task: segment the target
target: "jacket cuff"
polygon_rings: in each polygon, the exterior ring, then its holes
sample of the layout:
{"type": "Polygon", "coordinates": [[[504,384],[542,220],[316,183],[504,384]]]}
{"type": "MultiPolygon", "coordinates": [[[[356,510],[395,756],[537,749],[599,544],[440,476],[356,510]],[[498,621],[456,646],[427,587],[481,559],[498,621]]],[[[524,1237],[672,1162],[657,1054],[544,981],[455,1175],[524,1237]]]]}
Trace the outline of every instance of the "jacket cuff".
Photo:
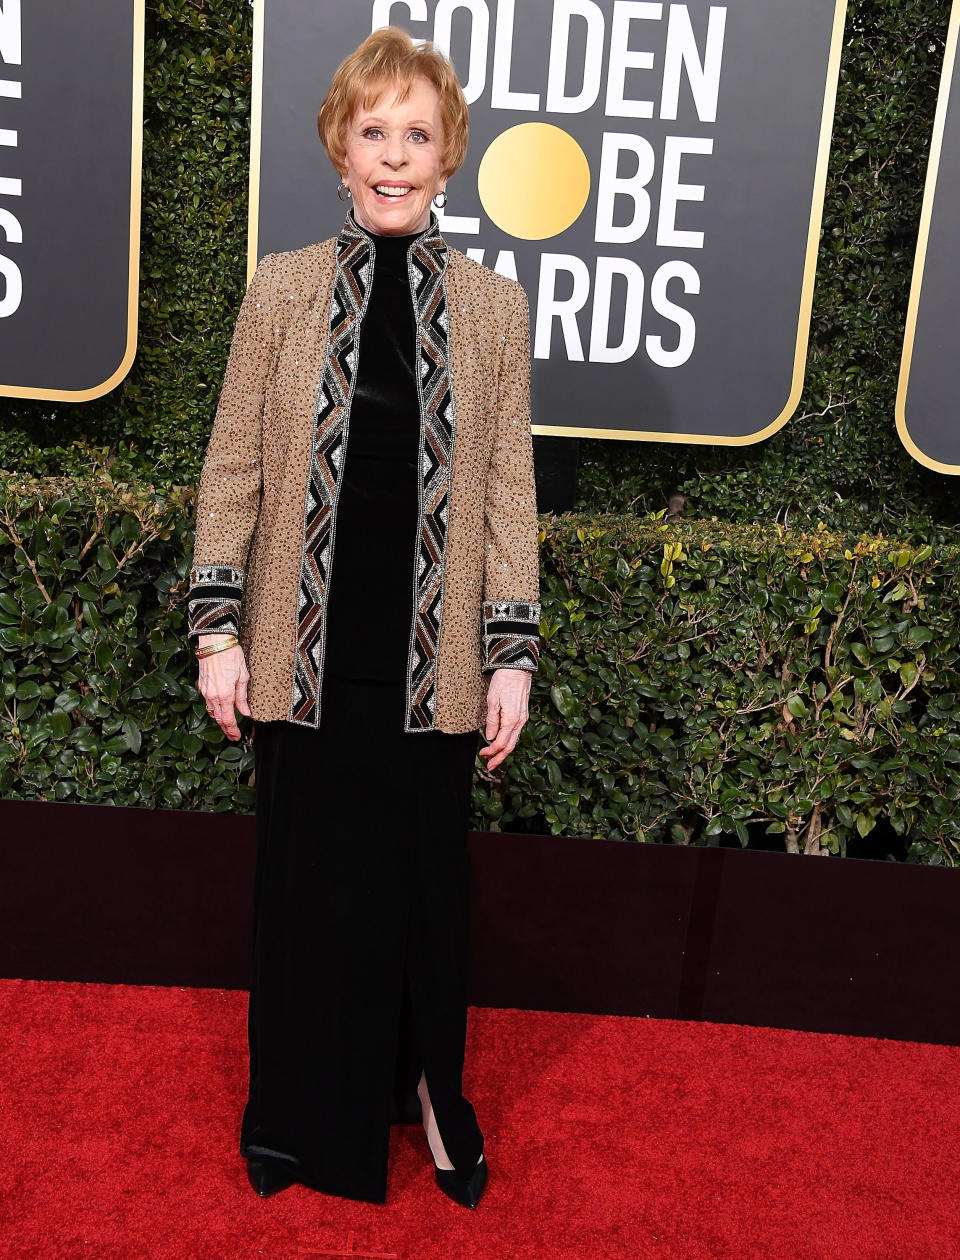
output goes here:
{"type": "Polygon", "coordinates": [[[483,616],[484,673],[501,668],[522,669],[535,673],[539,659],[539,625],[541,606],[540,602],[507,600],[503,601],[484,601],[483,616]]]}
{"type": "Polygon", "coordinates": [[[245,576],[244,571],[229,565],[202,565],[191,568],[188,598],[188,637],[213,633],[227,633],[239,635],[241,605],[245,576]]]}

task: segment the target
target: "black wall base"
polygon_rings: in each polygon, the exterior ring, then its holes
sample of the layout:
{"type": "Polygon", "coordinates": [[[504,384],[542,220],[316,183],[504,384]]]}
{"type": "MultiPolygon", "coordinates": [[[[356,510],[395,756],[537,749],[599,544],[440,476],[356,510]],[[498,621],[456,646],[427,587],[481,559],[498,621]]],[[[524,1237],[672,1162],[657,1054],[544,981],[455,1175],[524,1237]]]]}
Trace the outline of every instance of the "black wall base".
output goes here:
{"type": "MultiPolygon", "coordinates": [[[[471,1002],[478,1005],[705,1020],[960,1044],[960,1011],[955,994],[960,961],[960,874],[952,870],[893,863],[506,834],[472,833],[471,1002]]],[[[244,988],[248,983],[255,838],[252,817],[0,800],[0,976],[20,978],[244,988]]]]}

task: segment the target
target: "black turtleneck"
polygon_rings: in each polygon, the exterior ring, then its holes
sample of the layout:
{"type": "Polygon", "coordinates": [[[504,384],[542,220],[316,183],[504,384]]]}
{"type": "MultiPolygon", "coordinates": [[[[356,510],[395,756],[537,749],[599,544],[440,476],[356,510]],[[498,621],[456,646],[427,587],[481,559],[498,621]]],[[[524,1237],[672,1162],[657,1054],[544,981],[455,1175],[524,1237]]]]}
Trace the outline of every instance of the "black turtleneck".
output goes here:
{"type": "Polygon", "coordinates": [[[414,602],[414,582],[418,505],[419,401],[416,377],[416,328],[407,267],[407,248],[421,233],[403,236],[382,236],[369,233],[374,243],[374,268],[368,303],[361,326],[353,400],[337,510],[332,564],[326,606],[327,630],[324,669],[339,677],[398,681],[405,678],[414,602]]]}

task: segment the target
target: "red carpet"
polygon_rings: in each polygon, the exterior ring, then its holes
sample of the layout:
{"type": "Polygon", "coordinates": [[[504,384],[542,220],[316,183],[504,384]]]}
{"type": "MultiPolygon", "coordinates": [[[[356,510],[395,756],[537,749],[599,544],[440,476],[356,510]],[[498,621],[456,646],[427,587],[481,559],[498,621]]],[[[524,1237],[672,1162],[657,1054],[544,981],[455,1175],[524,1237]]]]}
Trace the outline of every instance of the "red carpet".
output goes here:
{"type": "Polygon", "coordinates": [[[486,1196],[473,1214],[445,1199],[435,1185],[422,1127],[393,1129],[388,1204],[369,1206],[295,1187],[264,1201],[250,1189],[236,1143],[246,1080],[246,992],[0,980],[4,1075],[2,1098],[2,1257],[170,1260],[357,1256],[385,1260],[593,1260],[678,1257],[687,1260],[760,1257],[943,1260],[959,1256],[960,1048],[714,1024],[471,1008],[465,1088],[484,1128],[491,1172],[486,1196]]]}

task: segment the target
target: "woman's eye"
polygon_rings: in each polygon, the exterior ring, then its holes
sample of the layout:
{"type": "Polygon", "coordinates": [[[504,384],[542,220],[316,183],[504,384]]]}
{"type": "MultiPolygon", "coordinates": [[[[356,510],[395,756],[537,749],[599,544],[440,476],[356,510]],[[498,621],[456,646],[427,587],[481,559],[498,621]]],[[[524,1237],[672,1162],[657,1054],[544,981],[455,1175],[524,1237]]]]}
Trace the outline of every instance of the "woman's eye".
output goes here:
{"type": "MultiPolygon", "coordinates": [[[[371,126],[363,129],[361,137],[375,140],[382,138],[384,134],[382,128],[371,126]]],[[[429,142],[430,136],[425,132],[419,129],[414,129],[409,133],[412,140],[418,143],[424,143],[429,142]]]]}

